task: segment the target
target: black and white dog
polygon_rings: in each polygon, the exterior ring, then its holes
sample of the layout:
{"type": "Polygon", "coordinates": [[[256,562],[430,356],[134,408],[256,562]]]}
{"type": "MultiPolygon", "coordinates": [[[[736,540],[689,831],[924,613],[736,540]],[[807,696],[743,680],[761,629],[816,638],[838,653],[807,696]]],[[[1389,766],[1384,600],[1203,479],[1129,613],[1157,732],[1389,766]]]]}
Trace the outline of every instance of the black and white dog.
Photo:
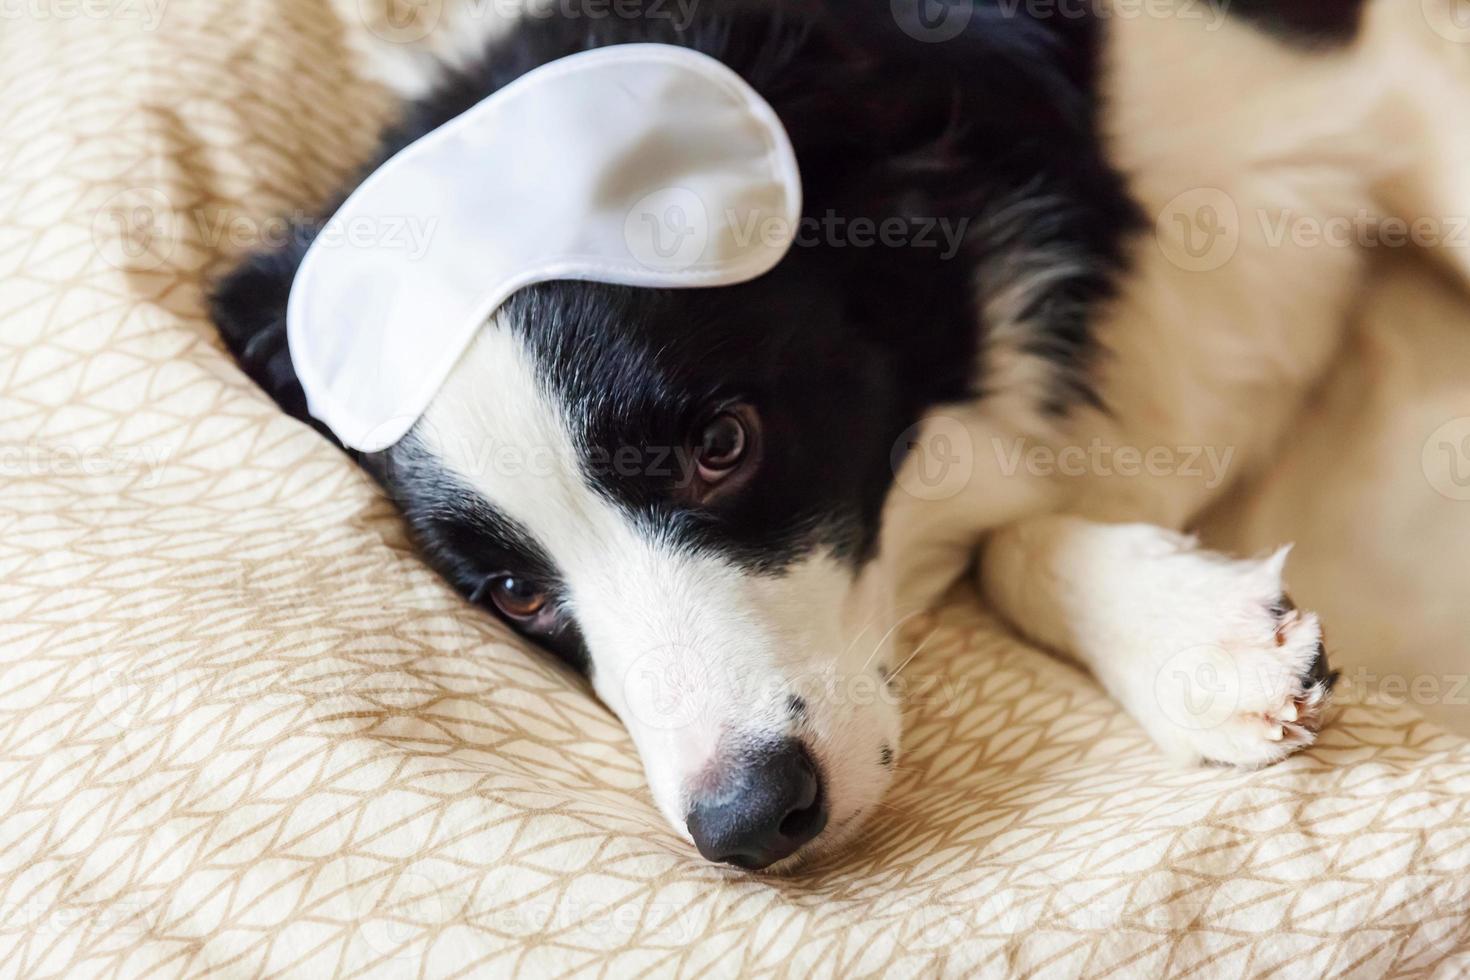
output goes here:
{"type": "MultiPolygon", "coordinates": [[[[1086,665],[1164,750],[1182,759],[1251,767],[1273,763],[1315,740],[1332,685],[1318,622],[1283,595],[1284,553],[1248,562],[1206,552],[1180,533],[1227,485],[1261,464],[1339,345],[1366,251],[1330,234],[1343,223],[1470,214],[1470,46],[1454,0],[705,0],[670,18],[668,0],[564,0],[513,22],[460,16],[440,73],[385,137],[389,155],[534,67],[591,47],[644,40],[693,47],[730,65],[774,106],[795,144],[806,192],[804,234],[777,270],[746,285],[676,292],[561,281],[524,288],[486,325],[418,426],[390,450],[360,458],[400,506],[429,560],[463,594],[581,671],[634,736],[658,808],[707,858],[749,868],[786,867],[849,842],[888,788],[900,743],[900,716],[891,698],[842,696],[851,685],[892,682],[896,626],[973,566],[987,599],[1023,634],[1086,665]],[[1230,695],[1202,717],[1175,680],[1204,676],[1230,695]]],[[[216,288],[213,315],[244,368],[291,414],[307,416],[286,343],[285,305],[309,230],[295,246],[251,257],[216,288]]]]}

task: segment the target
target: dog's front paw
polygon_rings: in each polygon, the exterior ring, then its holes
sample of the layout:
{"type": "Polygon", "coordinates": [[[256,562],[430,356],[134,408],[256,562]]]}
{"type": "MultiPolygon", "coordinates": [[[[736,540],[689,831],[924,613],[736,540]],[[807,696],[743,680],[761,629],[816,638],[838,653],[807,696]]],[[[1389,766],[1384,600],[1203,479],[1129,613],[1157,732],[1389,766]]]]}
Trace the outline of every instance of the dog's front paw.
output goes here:
{"type": "Polygon", "coordinates": [[[1288,548],[1262,560],[1238,560],[1200,548],[1197,539],[1154,526],[1105,524],[1064,516],[1048,516],[1003,529],[990,537],[981,564],[981,585],[1000,611],[1035,642],[1072,655],[1086,664],[1163,750],[1184,762],[1211,762],[1248,767],[1271,764],[1316,741],[1336,676],[1329,671],[1318,617],[1297,610],[1286,597],[1283,574],[1288,548]]]}
{"type": "Polygon", "coordinates": [[[1167,629],[1176,650],[1164,659],[1155,676],[1154,695],[1159,714],[1145,723],[1164,749],[1184,761],[1256,767],[1277,762],[1315,742],[1338,675],[1329,668],[1321,625],[1315,614],[1299,611],[1281,589],[1281,574],[1286,556],[1285,549],[1263,562],[1239,562],[1203,555],[1194,575],[1181,576],[1181,611],[1187,614],[1170,618],[1167,629]]]}

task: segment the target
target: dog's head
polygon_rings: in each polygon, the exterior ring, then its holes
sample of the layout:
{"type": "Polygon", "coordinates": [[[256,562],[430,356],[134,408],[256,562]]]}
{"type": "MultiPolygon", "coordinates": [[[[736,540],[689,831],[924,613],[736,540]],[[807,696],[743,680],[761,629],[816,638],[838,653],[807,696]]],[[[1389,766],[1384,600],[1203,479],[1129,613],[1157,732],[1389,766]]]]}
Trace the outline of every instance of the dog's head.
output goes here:
{"type": "MultiPolygon", "coordinates": [[[[1050,24],[986,25],[974,51],[913,42],[892,60],[790,18],[719,21],[694,40],[750,77],[786,122],[801,161],[807,214],[795,247],[774,271],[753,282],[718,289],[650,290],[561,281],[522,289],[492,317],[413,430],[393,448],[364,459],[401,506],[431,562],[468,597],[587,674],[599,697],[625,722],[640,752],[656,802],[673,826],[712,860],[761,869],[839,847],[888,788],[899,749],[899,706],[887,683],[896,663],[893,556],[880,547],[883,519],[911,429],[932,406],[975,397],[986,383],[987,315],[993,304],[1007,316],[1004,336],[1016,353],[1062,365],[1060,393],[1087,350],[1086,307],[1110,288],[1109,268],[1131,214],[1116,177],[1102,163],[1085,94],[1089,45],[1049,40],[1050,24]],[[1076,63],[1052,64],[1055,51],[1075,53],[1076,63]]],[[[558,57],[583,37],[560,38],[555,20],[528,29],[488,62],[513,74],[541,44],[558,57]]],[[[404,141],[482,97],[485,79],[470,73],[406,124],[404,141]]]]}
{"type": "Polygon", "coordinates": [[[885,683],[893,667],[893,584],[878,545],[881,515],[894,475],[895,444],[918,408],[901,359],[854,324],[851,299],[818,262],[793,261],[758,282],[722,290],[651,291],[581,283],[556,283],[524,289],[489,322],[414,431],[373,462],[433,560],[461,590],[520,632],[586,672],[599,697],[624,721],[640,751],[656,802],[672,824],[711,859],[759,869],[783,860],[816,839],[835,842],[856,827],[887,787],[899,746],[898,704],[885,683]]]}

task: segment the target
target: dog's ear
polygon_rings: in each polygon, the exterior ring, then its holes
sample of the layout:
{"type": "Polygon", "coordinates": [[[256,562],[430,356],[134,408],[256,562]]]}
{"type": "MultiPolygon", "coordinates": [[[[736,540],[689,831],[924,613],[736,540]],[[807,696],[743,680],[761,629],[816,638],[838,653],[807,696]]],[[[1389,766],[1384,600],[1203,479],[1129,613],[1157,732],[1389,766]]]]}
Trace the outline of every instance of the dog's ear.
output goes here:
{"type": "Polygon", "coordinates": [[[291,416],[307,422],[338,445],[333,434],[309,415],[305,395],[291,360],[287,337],[287,306],[294,277],[317,229],[293,223],[285,245],[271,251],[253,253],[215,284],[209,298],[209,311],[226,345],[248,376],[278,403],[291,416]]]}

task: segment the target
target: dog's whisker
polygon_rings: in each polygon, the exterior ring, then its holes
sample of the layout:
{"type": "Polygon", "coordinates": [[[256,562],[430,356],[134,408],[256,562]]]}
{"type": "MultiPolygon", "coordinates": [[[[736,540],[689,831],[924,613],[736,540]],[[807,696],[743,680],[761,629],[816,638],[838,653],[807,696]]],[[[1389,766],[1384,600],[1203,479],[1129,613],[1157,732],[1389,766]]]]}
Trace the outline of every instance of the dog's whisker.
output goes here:
{"type": "Polygon", "coordinates": [[[899,619],[878,642],[860,670],[865,671],[871,664],[873,660],[884,648],[885,643],[908,621],[922,614],[924,610],[919,609],[899,619]]]}
{"type": "Polygon", "coordinates": [[[928,643],[938,631],[937,627],[936,629],[930,631],[905,661],[896,669],[889,674],[887,680],[890,682],[896,679],[907,666],[910,663],[919,655],[928,643]]]}

